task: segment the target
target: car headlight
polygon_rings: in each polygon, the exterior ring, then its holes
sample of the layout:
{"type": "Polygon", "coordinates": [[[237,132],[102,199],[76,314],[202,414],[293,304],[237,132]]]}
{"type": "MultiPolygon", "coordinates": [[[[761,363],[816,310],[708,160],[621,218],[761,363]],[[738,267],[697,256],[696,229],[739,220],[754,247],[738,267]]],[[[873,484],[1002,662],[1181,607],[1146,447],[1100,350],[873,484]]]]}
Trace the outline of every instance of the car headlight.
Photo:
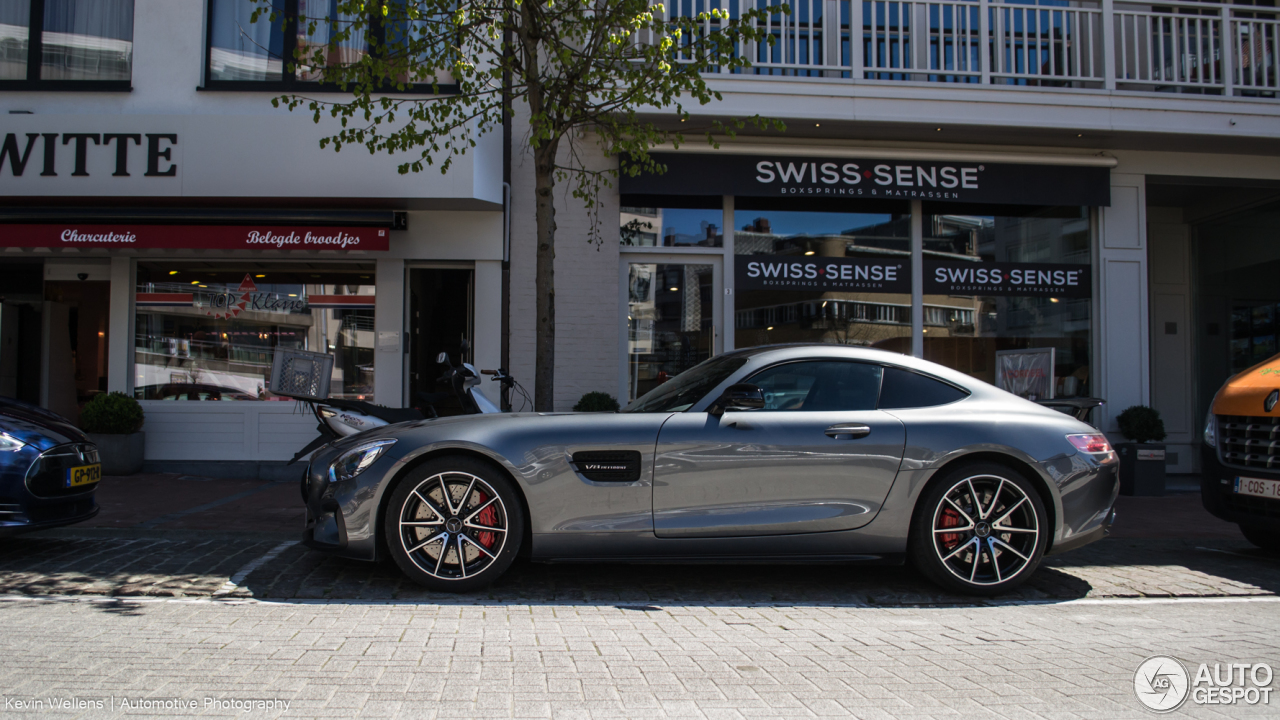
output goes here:
{"type": "Polygon", "coordinates": [[[376,461],[389,447],[395,443],[396,439],[383,439],[362,444],[342,454],[331,464],[329,474],[332,482],[349,480],[358,476],[376,461]]]}
{"type": "Polygon", "coordinates": [[[23,442],[3,433],[0,433],[0,452],[15,452],[22,448],[25,444],[23,442]]]}
{"type": "Polygon", "coordinates": [[[1217,448],[1216,431],[1216,420],[1211,406],[1207,414],[1203,436],[1204,441],[1209,447],[1217,448]]]}

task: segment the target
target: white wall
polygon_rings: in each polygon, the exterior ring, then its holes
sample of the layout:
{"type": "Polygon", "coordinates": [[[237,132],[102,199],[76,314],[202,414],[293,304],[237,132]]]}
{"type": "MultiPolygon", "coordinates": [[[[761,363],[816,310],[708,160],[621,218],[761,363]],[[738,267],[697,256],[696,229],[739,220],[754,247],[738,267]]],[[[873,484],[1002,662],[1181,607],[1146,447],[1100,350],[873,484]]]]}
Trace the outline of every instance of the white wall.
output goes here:
{"type": "MultiPolygon", "coordinates": [[[[615,396],[618,385],[618,339],[621,325],[617,310],[619,249],[618,242],[618,196],[616,188],[607,188],[598,196],[600,244],[590,243],[591,219],[581,202],[570,196],[568,184],[561,183],[556,190],[556,339],[555,410],[569,410],[586,392],[601,391],[615,396]]],[[[533,196],[534,175],[532,157],[523,145],[528,126],[517,122],[513,135],[511,262],[510,330],[511,373],[534,395],[536,233],[533,196]]],[[[583,140],[578,150],[592,167],[605,168],[614,161],[603,157],[589,140],[583,140]]]]}
{"type": "Polygon", "coordinates": [[[1096,344],[1094,367],[1098,377],[1094,385],[1097,396],[1106,400],[1101,417],[1101,428],[1120,441],[1114,418],[1128,406],[1149,404],[1149,335],[1147,279],[1145,182],[1142,176],[1112,173],[1111,207],[1101,208],[1100,246],[1097,263],[1099,272],[1096,336],[1100,341],[1096,344]]]}

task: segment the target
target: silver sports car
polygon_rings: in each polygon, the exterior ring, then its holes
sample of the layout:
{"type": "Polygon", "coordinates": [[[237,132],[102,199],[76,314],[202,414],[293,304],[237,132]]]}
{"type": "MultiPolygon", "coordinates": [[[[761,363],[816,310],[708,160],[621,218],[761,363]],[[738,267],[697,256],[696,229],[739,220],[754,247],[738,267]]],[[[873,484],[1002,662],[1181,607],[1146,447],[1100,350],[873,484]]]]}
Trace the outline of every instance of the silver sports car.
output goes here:
{"type": "Polygon", "coordinates": [[[304,539],[313,548],[369,561],[387,552],[410,578],[434,590],[468,591],[495,581],[519,554],[537,561],[901,563],[908,558],[930,579],[952,591],[988,595],[1011,589],[1031,576],[1044,554],[1077,548],[1108,534],[1118,489],[1115,454],[1103,435],[1088,425],[936,364],[884,351],[827,345],[755,347],[714,357],[677,376],[616,413],[535,413],[468,415],[397,424],[346,438],[315,452],[302,484],[308,515],[304,539]]]}

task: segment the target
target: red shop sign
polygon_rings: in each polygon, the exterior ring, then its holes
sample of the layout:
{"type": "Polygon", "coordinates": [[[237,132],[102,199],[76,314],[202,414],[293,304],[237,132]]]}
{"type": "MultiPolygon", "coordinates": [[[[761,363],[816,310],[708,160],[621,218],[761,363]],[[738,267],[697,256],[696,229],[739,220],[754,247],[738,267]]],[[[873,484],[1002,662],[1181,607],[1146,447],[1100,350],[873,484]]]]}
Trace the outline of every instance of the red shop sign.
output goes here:
{"type": "Polygon", "coordinates": [[[0,225],[0,247],[143,249],[281,250],[384,251],[389,249],[388,229],[384,228],[348,227],[228,226],[95,225],[26,224],[22,225],[0,225]]]}

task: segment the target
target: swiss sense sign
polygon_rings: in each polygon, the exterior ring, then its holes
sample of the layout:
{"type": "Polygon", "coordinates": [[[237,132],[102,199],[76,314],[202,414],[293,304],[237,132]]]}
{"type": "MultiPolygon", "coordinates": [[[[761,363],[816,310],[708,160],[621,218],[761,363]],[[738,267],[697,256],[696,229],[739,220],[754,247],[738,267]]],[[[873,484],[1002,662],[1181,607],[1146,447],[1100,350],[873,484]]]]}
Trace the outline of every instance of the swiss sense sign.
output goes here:
{"type": "Polygon", "coordinates": [[[345,252],[362,251],[385,251],[389,249],[388,229],[383,228],[349,227],[230,226],[208,226],[37,224],[0,225],[0,247],[140,249],[272,250],[331,251],[345,252]]]}
{"type": "Polygon", "coordinates": [[[948,161],[870,159],[798,156],[673,153],[653,153],[652,157],[668,169],[664,174],[643,173],[633,178],[624,173],[620,179],[621,194],[682,195],[730,195],[743,196],[854,199],[891,199],[1043,205],[1110,206],[1109,168],[1095,167],[948,161]]]}

